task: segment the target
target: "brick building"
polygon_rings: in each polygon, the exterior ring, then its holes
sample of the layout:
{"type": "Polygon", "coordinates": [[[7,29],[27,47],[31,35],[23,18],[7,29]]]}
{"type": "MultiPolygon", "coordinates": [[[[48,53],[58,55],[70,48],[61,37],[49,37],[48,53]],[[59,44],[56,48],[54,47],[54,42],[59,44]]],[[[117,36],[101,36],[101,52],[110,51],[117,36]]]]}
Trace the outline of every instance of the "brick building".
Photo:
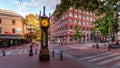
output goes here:
{"type": "Polygon", "coordinates": [[[15,12],[10,10],[0,9],[0,43],[3,43],[3,41],[8,43],[9,46],[9,43],[13,43],[14,44],[19,42],[17,41],[21,42],[19,41],[25,38],[23,36],[24,34],[24,28],[23,17],[15,12]]]}
{"type": "MultiPolygon", "coordinates": [[[[95,12],[87,11],[81,9],[77,10],[73,10],[73,8],[70,8],[70,9],[63,13],[61,17],[61,18],[56,21],[55,20],[54,16],[52,15],[50,19],[50,27],[51,25],[50,30],[50,34],[51,32],[50,38],[52,42],[57,42],[61,41],[63,44],[66,43],[74,43],[74,41],[76,41],[76,40],[71,37],[74,32],[74,27],[77,23],[78,25],[80,29],[80,30],[83,34],[82,39],[81,37],[79,42],[91,42],[91,38],[92,30],[94,26],[94,25],[91,23],[97,19],[95,18],[99,18],[96,16],[95,17],[95,12]]],[[[77,39],[77,43],[78,41],[77,39]]]]}

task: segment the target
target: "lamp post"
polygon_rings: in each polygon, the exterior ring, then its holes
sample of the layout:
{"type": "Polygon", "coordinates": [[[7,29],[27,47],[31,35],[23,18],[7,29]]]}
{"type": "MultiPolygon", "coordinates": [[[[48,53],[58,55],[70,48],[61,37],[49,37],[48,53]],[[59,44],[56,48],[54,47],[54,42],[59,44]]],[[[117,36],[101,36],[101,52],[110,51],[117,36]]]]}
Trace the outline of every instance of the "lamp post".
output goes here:
{"type": "Polygon", "coordinates": [[[29,56],[33,56],[33,55],[32,46],[33,48],[32,39],[32,35],[31,37],[32,33],[32,32],[34,29],[32,24],[29,24],[27,30],[29,30],[30,34],[30,44],[31,42],[30,47],[29,56]]]}
{"type": "Polygon", "coordinates": [[[97,40],[96,48],[99,49],[98,38],[98,34],[99,32],[97,28],[96,32],[96,36],[97,40]]]}
{"type": "MultiPolygon", "coordinates": [[[[48,29],[50,25],[49,20],[49,19],[45,14],[45,5],[43,8],[43,15],[41,17],[41,11],[39,17],[40,21],[41,35],[41,47],[39,57],[39,61],[50,61],[50,58],[48,46],[48,29]]],[[[49,13],[49,15],[50,15],[50,14],[49,13]]]]}

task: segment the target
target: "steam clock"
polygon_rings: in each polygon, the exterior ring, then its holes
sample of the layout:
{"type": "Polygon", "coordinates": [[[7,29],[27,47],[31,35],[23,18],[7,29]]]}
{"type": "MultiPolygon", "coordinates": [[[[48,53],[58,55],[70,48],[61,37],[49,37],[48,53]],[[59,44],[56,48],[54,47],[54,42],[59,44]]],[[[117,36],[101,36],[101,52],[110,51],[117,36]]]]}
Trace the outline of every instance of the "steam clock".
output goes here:
{"type": "Polygon", "coordinates": [[[39,17],[40,21],[41,33],[41,47],[39,56],[39,60],[42,61],[49,61],[50,59],[49,51],[48,46],[48,29],[50,26],[49,19],[45,14],[45,5],[43,8],[43,15],[41,17],[41,12],[39,17]]]}

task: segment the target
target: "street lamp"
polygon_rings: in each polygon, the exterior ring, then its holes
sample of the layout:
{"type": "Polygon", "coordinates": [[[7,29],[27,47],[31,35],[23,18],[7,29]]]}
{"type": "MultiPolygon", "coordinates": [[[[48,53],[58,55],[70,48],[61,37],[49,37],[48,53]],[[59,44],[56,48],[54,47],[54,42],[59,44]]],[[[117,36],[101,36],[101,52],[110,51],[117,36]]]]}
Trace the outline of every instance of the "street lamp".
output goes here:
{"type": "Polygon", "coordinates": [[[99,49],[98,38],[98,34],[99,32],[97,28],[96,32],[96,36],[97,40],[96,48],[99,49]]]}
{"type": "Polygon", "coordinates": [[[29,56],[33,56],[33,55],[32,46],[33,48],[32,39],[32,35],[31,37],[32,33],[32,30],[33,32],[34,28],[32,24],[29,24],[27,28],[28,31],[29,29],[30,35],[30,44],[31,42],[30,47],[29,56]]]}

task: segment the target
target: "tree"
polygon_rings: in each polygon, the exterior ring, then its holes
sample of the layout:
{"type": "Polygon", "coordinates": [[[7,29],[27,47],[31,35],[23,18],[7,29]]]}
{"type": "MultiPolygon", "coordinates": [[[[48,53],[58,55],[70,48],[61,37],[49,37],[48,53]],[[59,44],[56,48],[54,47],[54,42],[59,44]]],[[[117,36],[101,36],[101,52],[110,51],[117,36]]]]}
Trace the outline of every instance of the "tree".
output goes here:
{"type": "Polygon", "coordinates": [[[82,37],[82,33],[77,25],[75,25],[74,29],[75,31],[73,35],[71,36],[76,40],[82,37]]]}
{"type": "Polygon", "coordinates": [[[115,33],[119,32],[118,31],[118,20],[115,16],[116,12],[117,12],[118,4],[117,5],[118,0],[107,0],[109,1],[101,2],[100,1],[101,4],[99,8],[97,10],[98,13],[96,14],[100,16],[103,16],[94,22],[95,26],[96,29],[97,27],[103,36],[107,36],[107,35],[111,34],[112,40],[112,42],[115,41],[115,33]],[[111,29],[112,26],[112,31],[111,29]]]}
{"type": "MultiPolygon", "coordinates": [[[[38,16],[33,14],[28,14],[27,16],[26,14],[25,20],[24,18],[26,26],[29,26],[27,25],[32,24],[34,28],[34,32],[32,32],[32,38],[38,40],[40,40],[40,32],[39,23],[38,16]]],[[[29,35],[29,33],[27,37],[31,36],[29,35]]]]}
{"type": "Polygon", "coordinates": [[[97,27],[98,29],[101,33],[102,35],[107,36],[110,32],[109,28],[110,29],[113,25],[114,26],[113,29],[114,29],[112,33],[113,33],[113,37],[112,41],[114,41],[114,37],[115,39],[114,35],[118,30],[118,20],[115,16],[115,15],[119,8],[118,1],[120,0],[103,0],[105,1],[99,0],[61,0],[61,2],[58,6],[57,4],[57,8],[54,13],[55,17],[58,19],[61,17],[62,13],[63,13],[71,7],[73,7],[75,9],[83,9],[88,11],[92,11],[96,12],[96,15],[100,16],[100,18],[94,22],[93,22],[95,26],[95,30],[94,28],[95,31],[97,27]]]}

